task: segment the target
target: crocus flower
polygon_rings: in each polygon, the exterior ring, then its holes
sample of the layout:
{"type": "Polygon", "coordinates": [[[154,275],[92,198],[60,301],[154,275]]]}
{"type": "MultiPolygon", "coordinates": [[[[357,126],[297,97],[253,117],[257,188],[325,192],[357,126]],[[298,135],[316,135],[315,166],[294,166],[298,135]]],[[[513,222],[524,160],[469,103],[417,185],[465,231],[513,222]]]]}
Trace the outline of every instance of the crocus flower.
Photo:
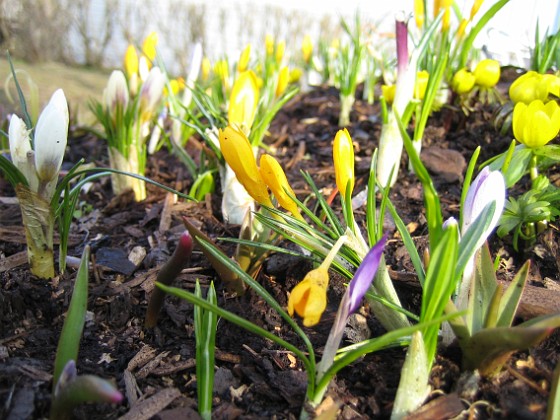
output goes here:
{"type": "Polygon", "coordinates": [[[475,76],[470,71],[464,68],[457,71],[453,77],[451,82],[451,86],[454,91],[459,94],[465,94],[471,91],[474,86],[475,82],[475,76]]]}
{"type": "Polygon", "coordinates": [[[472,6],[470,14],[470,20],[472,21],[474,17],[482,5],[482,4],[484,0],[474,0],[473,6],[472,6]]]}
{"type": "Polygon", "coordinates": [[[276,48],[275,57],[276,63],[281,63],[282,60],[284,56],[286,45],[285,41],[281,41],[277,43],[276,48]]]}
{"type": "Polygon", "coordinates": [[[452,1],[450,0],[441,0],[441,5],[444,9],[442,19],[442,32],[444,32],[448,31],[450,26],[451,12],[451,7],[452,1]]]}
{"type": "Polygon", "coordinates": [[[240,55],[237,65],[237,69],[238,73],[241,73],[247,70],[250,57],[251,45],[252,44],[248,44],[243,50],[240,55]]]}
{"type": "Polygon", "coordinates": [[[140,105],[141,119],[145,121],[150,119],[159,105],[162,98],[165,85],[165,76],[158,67],[153,67],[150,71],[145,81],[142,86],[140,94],[140,105]]]}
{"type": "Polygon", "coordinates": [[[156,57],[156,49],[158,42],[158,36],[156,32],[152,32],[147,35],[143,42],[142,49],[142,53],[144,57],[146,57],[148,65],[148,69],[150,69],[156,57]]]}
{"type": "Polygon", "coordinates": [[[323,352],[323,356],[318,369],[318,375],[319,377],[331,366],[343,335],[345,327],[351,314],[358,310],[366,293],[371,285],[378,269],[386,242],[386,234],[369,250],[356,271],[343,296],[323,352]]]}
{"type": "Polygon", "coordinates": [[[423,28],[425,19],[424,0],[414,0],[414,15],[417,27],[417,28],[421,30],[423,28]]]}
{"type": "Polygon", "coordinates": [[[333,157],[337,187],[343,197],[352,193],[354,186],[354,152],[352,140],[346,128],[338,131],[335,137],[333,145],[333,157]]]}
{"type": "Polygon", "coordinates": [[[67,142],[69,119],[68,105],[63,91],[59,88],[52,96],[48,104],[39,117],[35,130],[34,141],[35,163],[38,178],[44,183],[48,183],[57,178],[62,162],[67,142]]]}
{"type": "Polygon", "coordinates": [[[202,81],[206,81],[209,79],[210,75],[211,67],[211,63],[208,57],[204,57],[202,60],[201,67],[201,77],[202,81]]]}
{"type": "Polygon", "coordinates": [[[425,69],[421,71],[417,72],[414,90],[414,98],[421,100],[423,100],[425,95],[430,75],[425,69]]]}
{"type": "Polygon", "coordinates": [[[290,80],[290,74],[289,69],[286,65],[279,71],[278,76],[277,85],[275,93],[275,97],[278,98],[284,93],[287,87],[290,80]]]}
{"type": "Polygon", "coordinates": [[[270,34],[266,34],[265,39],[265,47],[266,55],[268,56],[272,56],[274,53],[274,46],[275,42],[274,37],[270,34]]]}
{"type": "Polygon", "coordinates": [[[254,199],[261,204],[271,208],[273,206],[268,193],[267,187],[261,176],[257,166],[251,145],[245,134],[239,129],[229,125],[223,130],[219,130],[219,135],[220,149],[226,161],[234,172],[239,181],[250,195],[254,199]]]}
{"type": "Polygon", "coordinates": [[[125,75],[122,71],[116,70],[111,73],[107,86],[104,90],[103,95],[103,101],[105,105],[109,110],[114,111],[118,106],[123,111],[128,105],[129,99],[129,94],[128,87],[125,75]]]}
{"type": "Polygon", "coordinates": [[[466,28],[469,22],[467,19],[463,18],[460,22],[456,34],[457,39],[462,39],[465,33],[466,28]]]}
{"type": "Polygon", "coordinates": [[[125,54],[124,61],[124,68],[128,79],[131,79],[133,76],[138,74],[138,68],[139,62],[138,55],[136,49],[134,45],[130,44],[127,49],[125,54]]]}
{"type": "Polygon", "coordinates": [[[30,184],[31,184],[35,176],[34,164],[28,159],[33,157],[33,153],[29,136],[30,132],[25,123],[21,118],[14,114],[11,116],[9,126],[9,143],[11,159],[13,163],[23,174],[30,184]]]}
{"type": "Polygon", "coordinates": [[[301,220],[303,220],[298,207],[294,200],[289,196],[295,196],[293,191],[281,166],[273,156],[267,154],[263,154],[260,159],[260,173],[264,181],[268,186],[282,207],[293,214],[293,216],[301,220]]]}
{"type": "Polygon", "coordinates": [[[392,85],[382,85],[381,88],[382,95],[386,102],[389,105],[393,103],[395,96],[396,89],[396,85],[394,84],[392,85]]]}
{"type": "Polygon", "coordinates": [[[328,269],[320,267],[309,272],[301,282],[297,284],[291,292],[288,302],[288,313],[293,317],[294,311],[302,318],[304,326],[309,327],[316,325],[319,321],[326,307],[327,301],[326,294],[329,282],[328,269]]]}
{"type": "Polygon", "coordinates": [[[560,107],[556,101],[550,101],[545,104],[540,100],[534,100],[528,105],[522,102],[517,103],[514,108],[513,115],[513,132],[515,138],[526,146],[532,148],[540,147],[546,144],[558,135],[560,128],[560,107]]]}
{"type": "Polygon", "coordinates": [[[228,108],[228,120],[229,124],[238,126],[244,130],[248,130],[252,127],[256,112],[259,99],[259,92],[257,78],[255,74],[251,69],[238,75],[235,81],[231,91],[228,108]]]}
{"type": "Polygon", "coordinates": [[[303,59],[306,64],[309,64],[312,57],[313,48],[313,44],[310,35],[305,35],[302,42],[302,53],[303,59]]]}
{"type": "Polygon", "coordinates": [[[475,82],[478,86],[485,88],[491,88],[495,86],[498,82],[500,78],[501,71],[499,62],[495,60],[489,59],[484,59],[478,63],[474,70],[475,82]]]}

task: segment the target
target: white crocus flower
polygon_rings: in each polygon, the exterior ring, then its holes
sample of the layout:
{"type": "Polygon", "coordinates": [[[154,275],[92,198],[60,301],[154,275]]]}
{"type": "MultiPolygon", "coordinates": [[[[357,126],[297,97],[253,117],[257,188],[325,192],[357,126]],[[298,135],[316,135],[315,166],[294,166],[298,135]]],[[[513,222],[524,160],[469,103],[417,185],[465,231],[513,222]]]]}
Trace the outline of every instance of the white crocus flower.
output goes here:
{"type": "Polygon", "coordinates": [[[157,67],[153,67],[150,71],[141,89],[140,96],[140,110],[143,120],[150,119],[160,102],[163,96],[163,92],[165,85],[166,78],[162,71],[157,67]]]}
{"type": "Polygon", "coordinates": [[[52,96],[48,104],[39,117],[35,130],[34,142],[35,160],[36,171],[40,181],[44,183],[48,183],[56,179],[62,163],[67,142],[69,122],[69,115],[67,102],[63,91],[59,88],[52,96]]]}
{"type": "Polygon", "coordinates": [[[9,139],[10,153],[13,164],[22,172],[30,185],[37,184],[36,177],[33,160],[33,153],[29,136],[30,132],[25,123],[22,119],[15,115],[12,115],[9,126],[9,139]]]}
{"type": "Polygon", "coordinates": [[[129,93],[126,78],[123,72],[119,70],[116,70],[112,72],[107,85],[103,93],[103,102],[108,109],[113,110],[119,105],[125,110],[128,105],[129,99],[129,93]]]}

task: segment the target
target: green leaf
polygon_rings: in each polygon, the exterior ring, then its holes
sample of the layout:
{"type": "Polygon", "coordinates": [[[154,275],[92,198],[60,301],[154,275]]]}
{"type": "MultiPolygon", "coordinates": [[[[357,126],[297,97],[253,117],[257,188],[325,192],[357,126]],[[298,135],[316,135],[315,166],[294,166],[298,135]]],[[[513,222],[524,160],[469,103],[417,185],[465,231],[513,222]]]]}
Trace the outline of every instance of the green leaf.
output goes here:
{"type": "Polygon", "coordinates": [[[495,275],[493,264],[487,242],[479,251],[476,261],[475,275],[471,286],[468,305],[469,309],[467,316],[467,323],[471,335],[476,332],[484,328],[485,321],[490,308],[490,304],[497,289],[497,281],[495,275]]]}
{"type": "Polygon", "coordinates": [[[85,322],[85,317],[87,309],[88,285],[88,267],[90,251],[89,246],[86,246],[83,252],[79,269],[77,273],[71,300],[67,314],[58,343],[55,361],[53,379],[53,390],[57,384],[60,376],[67,363],[71,360],[77,360],[79,346],[85,322]]]}
{"type": "Polygon", "coordinates": [[[500,305],[498,321],[497,322],[497,326],[510,326],[513,321],[528,277],[530,266],[530,259],[520,269],[502,297],[500,305]]]}

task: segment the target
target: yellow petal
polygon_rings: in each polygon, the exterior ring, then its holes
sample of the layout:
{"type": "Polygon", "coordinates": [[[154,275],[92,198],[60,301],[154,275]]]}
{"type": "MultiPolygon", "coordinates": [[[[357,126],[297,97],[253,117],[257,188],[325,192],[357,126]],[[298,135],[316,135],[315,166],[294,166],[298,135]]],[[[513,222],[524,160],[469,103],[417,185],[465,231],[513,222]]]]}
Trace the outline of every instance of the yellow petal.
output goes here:
{"type": "Polygon", "coordinates": [[[342,196],[346,198],[347,192],[347,187],[349,187],[349,193],[352,193],[354,185],[354,151],[351,137],[347,129],[342,129],[337,132],[333,145],[333,156],[336,179],[337,186],[342,196]]]}
{"type": "Polygon", "coordinates": [[[134,45],[130,44],[127,49],[125,54],[124,63],[124,68],[128,79],[132,78],[132,76],[138,74],[138,69],[139,63],[138,55],[136,49],[134,45]]]}
{"type": "Polygon", "coordinates": [[[224,129],[219,131],[219,136],[220,148],[225,160],[230,166],[236,175],[237,178],[251,196],[259,203],[269,207],[273,207],[269,197],[267,188],[261,176],[254,157],[253,150],[247,138],[243,132],[231,126],[229,126],[224,129]]]}
{"type": "Polygon", "coordinates": [[[260,159],[260,172],[263,179],[270,189],[282,207],[293,214],[297,219],[303,220],[297,205],[290,197],[295,195],[281,166],[275,158],[267,154],[263,154],[260,159]]]}
{"type": "Polygon", "coordinates": [[[310,62],[312,55],[313,50],[313,46],[310,35],[305,35],[302,42],[302,54],[304,62],[307,64],[310,62]]]}
{"type": "Polygon", "coordinates": [[[285,65],[280,71],[278,75],[278,78],[276,90],[275,94],[276,98],[279,98],[285,91],[288,85],[290,76],[289,68],[285,65]]]}
{"type": "Polygon", "coordinates": [[[231,91],[228,109],[228,122],[232,125],[237,125],[243,129],[250,130],[254,120],[259,99],[259,93],[257,77],[251,69],[238,75],[235,81],[231,91]]]}
{"type": "Polygon", "coordinates": [[[316,325],[319,321],[326,307],[327,302],[326,295],[329,279],[328,274],[328,270],[322,268],[318,268],[309,272],[301,282],[295,286],[290,295],[288,302],[288,313],[293,316],[294,310],[303,320],[303,324],[308,327],[316,325]]]}
{"type": "Polygon", "coordinates": [[[244,49],[240,55],[240,57],[237,66],[237,70],[240,74],[241,73],[247,70],[248,65],[250,57],[251,45],[252,44],[248,44],[244,49]]]}
{"type": "Polygon", "coordinates": [[[142,51],[143,55],[148,59],[149,66],[151,67],[156,57],[156,48],[158,41],[158,36],[156,32],[152,32],[143,40],[142,51]]]}

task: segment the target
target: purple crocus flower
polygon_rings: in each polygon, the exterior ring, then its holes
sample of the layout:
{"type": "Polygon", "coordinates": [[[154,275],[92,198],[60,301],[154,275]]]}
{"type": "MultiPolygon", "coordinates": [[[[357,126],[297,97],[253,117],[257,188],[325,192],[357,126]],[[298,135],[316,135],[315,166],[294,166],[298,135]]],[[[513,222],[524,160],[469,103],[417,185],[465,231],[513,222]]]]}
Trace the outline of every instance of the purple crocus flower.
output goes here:
{"type": "Polygon", "coordinates": [[[337,313],[323,352],[323,356],[317,370],[318,379],[331,366],[339,346],[346,325],[350,315],[357,311],[361,304],[362,300],[372,283],[380,263],[386,242],[386,235],[384,235],[371,249],[366,255],[348,286],[339,306],[337,313]]]}

